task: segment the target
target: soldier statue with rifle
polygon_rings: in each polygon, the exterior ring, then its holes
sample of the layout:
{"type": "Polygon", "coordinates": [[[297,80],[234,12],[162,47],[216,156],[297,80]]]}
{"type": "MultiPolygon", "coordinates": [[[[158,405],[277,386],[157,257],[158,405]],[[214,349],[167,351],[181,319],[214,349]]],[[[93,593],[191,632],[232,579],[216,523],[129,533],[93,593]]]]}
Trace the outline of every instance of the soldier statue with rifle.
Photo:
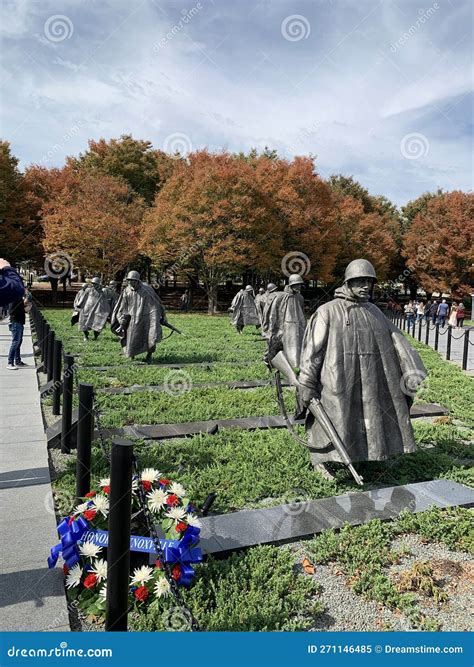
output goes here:
{"type": "Polygon", "coordinates": [[[395,455],[415,451],[415,442],[410,419],[410,409],[417,386],[427,375],[419,354],[412,348],[401,331],[369,300],[377,278],[372,264],[363,258],[353,261],[346,267],[344,285],[336,290],[334,299],[318,308],[308,323],[303,341],[298,378],[281,350],[270,360],[271,366],[286,374],[291,383],[298,387],[300,400],[307,409],[306,426],[311,459],[314,466],[326,475],[332,474],[327,462],[341,462],[347,465],[359,485],[364,482],[351,464],[361,461],[381,461],[395,455]]]}
{"type": "Polygon", "coordinates": [[[152,287],[143,283],[138,272],[132,269],[126,276],[127,285],[120,295],[112,315],[111,326],[112,331],[120,336],[124,354],[133,359],[136,355],[146,352],[146,363],[150,364],[152,360],[152,355],[156,348],[156,344],[162,340],[162,330],[163,326],[180,333],[177,329],[167,322],[165,310],[160,298],[152,287]]]}

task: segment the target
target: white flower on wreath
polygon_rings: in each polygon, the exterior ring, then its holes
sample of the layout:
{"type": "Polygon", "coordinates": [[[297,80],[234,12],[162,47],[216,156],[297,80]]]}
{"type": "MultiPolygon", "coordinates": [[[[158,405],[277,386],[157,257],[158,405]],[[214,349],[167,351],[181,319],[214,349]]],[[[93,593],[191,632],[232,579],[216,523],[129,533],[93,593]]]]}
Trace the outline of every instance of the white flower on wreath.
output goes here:
{"type": "Polygon", "coordinates": [[[133,574],[131,577],[131,585],[135,585],[139,586],[143,585],[152,578],[154,571],[150,566],[143,565],[139,568],[135,569],[133,574]]]}
{"type": "Polygon", "coordinates": [[[84,502],[77,505],[73,513],[75,515],[82,513],[88,509],[89,509],[89,505],[88,502],[84,502]]]}
{"type": "Polygon", "coordinates": [[[102,488],[108,486],[110,486],[110,478],[102,478],[100,481],[99,486],[102,488]]]}
{"type": "Polygon", "coordinates": [[[147,494],[148,504],[151,511],[158,512],[165,506],[168,494],[161,489],[156,489],[147,494]]]}
{"type": "Polygon", "coordinates": [[[65,584],[68,589],[78,586],[80,583],[83,571],[81,565],[78,563],[71,568],[66,576],[66,580],[65,584]]]}
{"type": "Polygon", "coordinates": [[[159,598],[170,594],[170,585],[166,578],[162,575],[157,581],[154,587],[154,591],[155,595],[159,598]]]}
{"type": "Polygon", "coordinates": [[[87,558],[95,558],[102,551],[102,547],[99,546],[90,541],[87,541],[80,545],[79,546],[79,551],[81,555],[87,558]]]}
{"type": "Polygon", "coordinates": [[[193,527],[200,528],[202,524],[201,523],[199,519],[193,514],[188,513],[186,516],[185,520],[188,525],[193,527]]]}
{"type": "Polygon", "coordinates": [[[107,590],[107,584],[106,582],[100,590],[98,596],[101,602],[106,602],[107,590]]]}
{"type": "Polygon", "coordinates": [[[181,521],[186,516],[186,512],[184,508],[174,507],[169,509],[168,514],[167,512],[166,517],[177,521],[181,521]]]}
{"type": "Polygon", "coordinates": [[[141,477],[141,481],[147,481],[152,483],[157,481],[159,478],[161,473],[157,470],[153,468],[147,468],[142,471],[141,477]]]}
{"type": "Polygon", "coordinates": [[[94,509],[99,512],[105,517],[107,516],[109,508],[109,499],[103,494],[97,494],[93,499],[90,509],[94,509]]]}
{"type": "Polygon", "coordinates": [[[186,492],[184,488],[180,483],[174,482],[171,485],[169,490],[171,494],[174,494],[181,498],[185,496],[186,492]]]}
{"type": "Polygon", "coordinates": [[[96,575],[98,582],[105,581],[107,577],[107,561],[103,559],[96,559],[92,567],[91,571],[96,575]]]}

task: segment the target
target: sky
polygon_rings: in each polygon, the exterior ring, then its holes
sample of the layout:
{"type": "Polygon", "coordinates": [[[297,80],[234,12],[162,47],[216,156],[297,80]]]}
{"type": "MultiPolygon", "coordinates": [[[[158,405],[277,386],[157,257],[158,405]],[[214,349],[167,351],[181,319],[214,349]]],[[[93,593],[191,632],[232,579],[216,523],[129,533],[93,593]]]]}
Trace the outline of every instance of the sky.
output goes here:
{"type": "Polygon", "coordinates": [[[1,90],[1,138],[10,142],[23,170],[30,163],[61,167],[66,156],[86,151],[88,139],[111,138],[126,134],[151,141],[155,148],[184,154],[196,149],[242,151],[269,146],[283,156],[313,155],[317,170],[325,179],[335,172],[353,176],[374,195],[383,194],[399,206],[429,190],[472,189],[473,80],[471,63],[473,3],[463,0],[189,0],[2,0],[0,80],[1,90]]]}

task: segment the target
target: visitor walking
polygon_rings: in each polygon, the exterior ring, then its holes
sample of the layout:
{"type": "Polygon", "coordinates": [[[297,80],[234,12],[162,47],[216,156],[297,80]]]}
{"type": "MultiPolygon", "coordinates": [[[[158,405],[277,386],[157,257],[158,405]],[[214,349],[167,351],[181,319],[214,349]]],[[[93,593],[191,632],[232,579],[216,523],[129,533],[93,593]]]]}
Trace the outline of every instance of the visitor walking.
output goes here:
{"type": "Polygon", "coordinates": [[[425,306],[424,312],[425,320],[427,324],[429,323],[430,315],[430,310],[432,305],[432,301],[430,300],[428,300],[425,306]]]}
{"type": "Polygon", "coordinates": [[[415,310],[413,302],[411,300],[405,305],[404,310],[407,323],[407,326],[408,332],[414,323],[415,314],[415,310]]]}
{"type": "Polygon", "coordinates": [[[444,327],[445,325],[449,310],[449,306],[446,301],[446,299],[442,299],[442,302],[439,304],[437,312],[437,322],[440,326],[444,327]]]}
{"type": "Polygon", "coordinates": [[[5,306],[15,301],[23,295],[24,291],[24,286],[21,278],[17,271],[4,259],[0,257],[0,305],[5,306]]]}
{"type": "Polygon", "coordinates": [[[458,327],[462,328],[464,324],[465,314],[465,307],[463,302],[459,302],[456,313],[457,324],[457,328],[458,327]]]}
{"type": "Polygon", "coordinates": [[[419,322],[423,320],[425,311],[424,302],[420,300],[418,303],[416,311],[417,315],[416,321],[419,322]]]}
{"type": "Polygon", "coordinates": [[[448,323],[451,327],[456,327],[457,325],[457,307],[458,307],[456,302],[453,302],[452,306],[451,306],[449,318],[448,323]]]}
{"type": "Polygon", "coordinates": [[[7,369],[12,370],[17,370],[17,368],[27,366],[21,359],[21,345],[23,340],[23,336],[25,321],[25,303],[23,297],[19,297],[11,305],[9,313],[10,319],[9,329],[12,337],[12,341],[8,356],[8,362],[7,369]]]}
{"type": "Polygon", "coordinates": [[[429,316],[431,318],[433,325],[435,325],[437,316],[438,308],[439,305],[437,300],[435,299],[430,307],[429,316]]]}

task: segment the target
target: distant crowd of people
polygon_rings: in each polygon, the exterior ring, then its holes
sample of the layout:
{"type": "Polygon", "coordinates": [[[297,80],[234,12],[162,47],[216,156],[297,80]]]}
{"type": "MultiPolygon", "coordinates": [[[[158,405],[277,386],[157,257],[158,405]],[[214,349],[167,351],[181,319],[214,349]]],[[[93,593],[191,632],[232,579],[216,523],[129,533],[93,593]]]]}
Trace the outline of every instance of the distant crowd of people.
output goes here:
{"type": "Polygon", "coordinates": [[[410,300],[404,307],[404,314],[407,321],[408,327],[413,326],[414,322],[426,321],[426,323],[432,322],[433,325],[445,326],[447,322],[451,327],[462,328],[464,324],[465,316],[465,305],[461,302],[457,303],[453,302],[450,307],[445,298],[440,301],[436,299],[425,302],[422,300],[410,300]]]}

